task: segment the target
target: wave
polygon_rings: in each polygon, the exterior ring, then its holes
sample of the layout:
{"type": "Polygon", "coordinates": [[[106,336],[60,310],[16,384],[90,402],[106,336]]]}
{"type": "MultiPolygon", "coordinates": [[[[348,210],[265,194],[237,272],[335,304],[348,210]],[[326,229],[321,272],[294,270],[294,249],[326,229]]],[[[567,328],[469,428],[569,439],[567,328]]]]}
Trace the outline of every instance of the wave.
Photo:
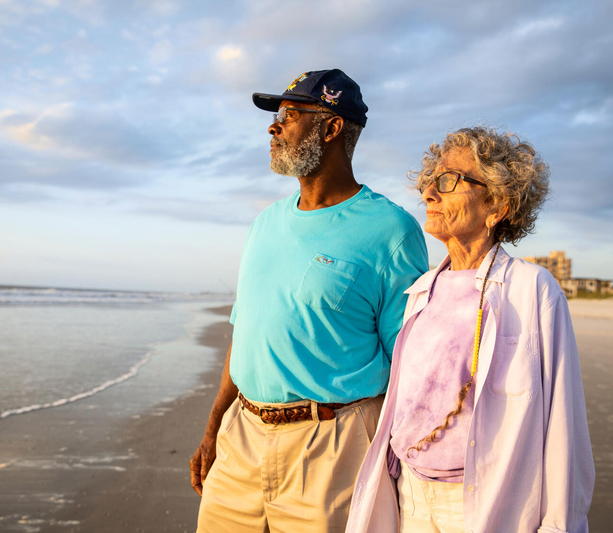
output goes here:
{"type": "Polygon", "coordinates": [[[14,287],[0,286],[0,305],[78,304],[110,304],[114,305],[141,304],[180,301],[211,300],[232,297],[232,295],[205,293],[159,292],[149,291],[124,291],[77,289],[69,289],[34,287],[14,287]]]}
{"type": "Polygon", "coordinates": [[[91,397],[111,387],[124,382],[136,376],[141,368],[150,361],[152,356],[158,350],[154,349],[146,353],[142,359],[136,363],[124,374],[114,379],[105,382],[88,391],[82,392],[68,398],[64,398],[51,402],[31,405],[24,407],[6,410],[0,414],[0,419],[4,419],[10,416],[29,413],[34,411],[56,407],[58,407],[84,399],[91,397]]]}

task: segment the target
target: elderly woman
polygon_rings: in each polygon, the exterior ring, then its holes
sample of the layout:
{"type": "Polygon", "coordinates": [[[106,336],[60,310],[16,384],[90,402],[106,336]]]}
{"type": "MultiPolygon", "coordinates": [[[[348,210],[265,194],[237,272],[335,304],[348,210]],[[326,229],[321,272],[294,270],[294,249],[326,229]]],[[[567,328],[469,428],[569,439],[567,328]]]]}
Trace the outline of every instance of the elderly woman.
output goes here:
{"type": "Polygon", "coordinates": [[[447,245],[448,255],[437,268],[421,276],[410,289],[404,324],[395,344],[389,388],[377,432],[357,478],[347,533],[424,532],[525,533],[588,532],[587,517],[595,478],[576,343],[565,295],[547,270],[507,255],[500,243],[514,243],[533,230],[537,214],[548,193],[548,167],[528,144],[509,133],[500,134],[489,128],[478,127],[450,133],[441,145],[431,145],[416,180],[427,210],[426,231],[447,245]]]}

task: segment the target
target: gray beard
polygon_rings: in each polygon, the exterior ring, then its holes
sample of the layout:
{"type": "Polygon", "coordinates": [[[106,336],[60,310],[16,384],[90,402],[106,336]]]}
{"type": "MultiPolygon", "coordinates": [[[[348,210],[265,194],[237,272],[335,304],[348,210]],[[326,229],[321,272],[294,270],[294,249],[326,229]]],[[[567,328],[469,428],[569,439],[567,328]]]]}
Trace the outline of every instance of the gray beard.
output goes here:
{"type": "Polygon", "coordinates": [[[275,155],[271,160],[270,167],[272,171],[281,175],[297,177],[306,177],[319,168],[323,152],[322,144],[319,138],[319,128],[314,127],[310,134],[306,137],[295,147],[290,147],[287,142],[279,140],[272,143],[280,146],[275,155]]]}

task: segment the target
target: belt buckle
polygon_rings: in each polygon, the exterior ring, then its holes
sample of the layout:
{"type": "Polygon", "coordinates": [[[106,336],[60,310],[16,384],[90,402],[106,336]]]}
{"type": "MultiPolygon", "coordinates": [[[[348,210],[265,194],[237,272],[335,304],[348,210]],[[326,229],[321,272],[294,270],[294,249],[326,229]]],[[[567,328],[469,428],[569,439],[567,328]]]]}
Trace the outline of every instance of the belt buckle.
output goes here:
{"type": "Polygon", "coordinates": [[[336,417],[335,411],[331,408],[327,406],[320,404],[318,406],[318,419],[326,421],[335,419],[336,417]]]}

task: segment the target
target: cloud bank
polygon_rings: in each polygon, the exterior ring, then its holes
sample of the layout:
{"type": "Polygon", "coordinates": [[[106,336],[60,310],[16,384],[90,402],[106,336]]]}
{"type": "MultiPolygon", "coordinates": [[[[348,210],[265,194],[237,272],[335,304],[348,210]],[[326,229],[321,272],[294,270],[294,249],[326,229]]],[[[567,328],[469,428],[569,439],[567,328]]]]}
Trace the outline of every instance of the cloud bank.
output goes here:
{"type": "MultiPolygon", "coordinates": [[[[406,190],[405,172],[418,167],[423,150],[454,128],[484,122],[513,130],[532,142],[551,166],[554,193],[537,226],[538,234],[519,246],[518,253],[546,254],[553,249],[565,249],[574,260],[575,274],[611,278],[613,195],[611,183],[613,106],[613,35],[610,30],[613,6],[607,1],[527,2],[472,1],[469,5],[448,1],[422,2],[404,1],[338,0],[280,3],[271,0],[215,2],[84,0],[5,0],[0,3],[0,45],[2,49],[0,103],[0,204],[43,224],[53,220],[55,209],[74,210],[74,223],[87,227],[93,216],[126,216],[136,224],[145,219],[163,246],[173,237],[160,230],[172,223],[178,232],[190,225],[207,225],[207,238],[192,245],[218,247],[224,225],[243,229],[221,248],[238,257],[248,225],[263,208],[297,188],[297,181],[272,174],[268,168],[268,115],[251,104],[251,92],[280,92],[302,71],[339,67],[359,82],[369,109],[369,122],[357,147],[354,163],[357,178],[406,207],[423,221],[417,197],[406,190]]],[[[441,258],[443,249],[428,240],[433,262],[441,258]]],[[[219,273],[206,271],[202,278],[219,278],[219,273]]],[[[224,285],[233,283],[234,266],[224,285]]]]}

